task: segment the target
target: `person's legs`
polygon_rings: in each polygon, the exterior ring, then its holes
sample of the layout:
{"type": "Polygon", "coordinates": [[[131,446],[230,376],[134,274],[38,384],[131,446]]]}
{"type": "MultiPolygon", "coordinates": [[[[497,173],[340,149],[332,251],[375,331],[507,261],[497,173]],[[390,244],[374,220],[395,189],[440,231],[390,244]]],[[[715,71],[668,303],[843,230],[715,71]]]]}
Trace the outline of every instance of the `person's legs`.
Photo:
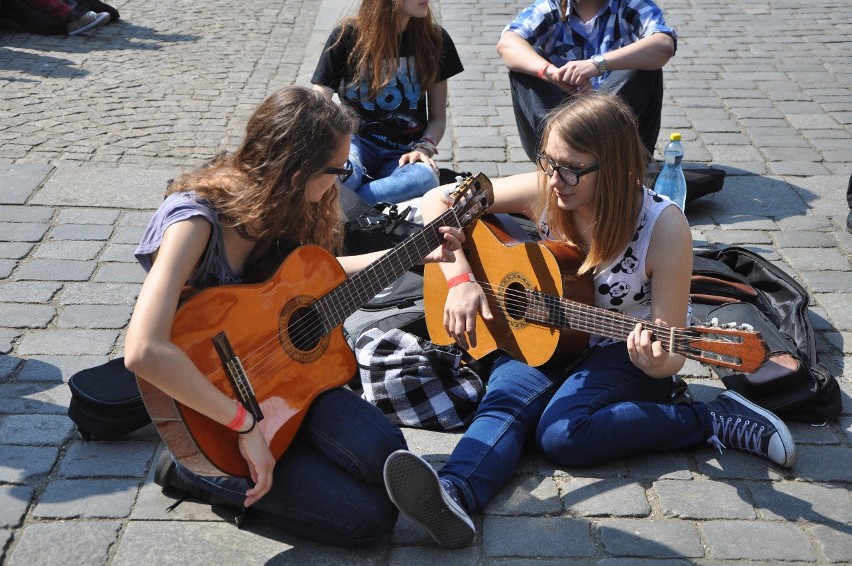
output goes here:
{"type": "MultiPolygon", "coordinates": [[[[407,447],[403,435],[379,410],[350,391],[340,388],[323,393],[314,401],[294,441],[275,466],[272,489],[250,509],[285,531],[307,539],[330,544],[354,545],[377,541],[392,531],[398,512],[384,489],[382,472],[385,460],[392,452],[407,447]]],[[[178,474],[184,479],[221,499],[241,504],[248,485],[246,480],[239,478],[197,476],[178,465],[178,474]]]]}
{"type": "Polygon", "coordinates": [[[448,461],[437,473],[440,477],[449,481],[459,492],[468,511],[477,511],[483,508],[509,479],[516,470],[527,440],[535,428],[541,414],[556,389],[558,381],[565,371],[560,368],[533,368],[508,356],[502,356],[495,363],[488,381],[486,392],[469,427],[453,451],[448,461]]]}
{"type": "Polygon", "coordinates": [[[852,233],[852,175],[850,175],[849,183],[847,190],[847,202],[850,210],[847,217],[847,231],[852,233]]]}
{"type": "Polygon", "coordinates": [[[386,202],[397,203],[421,196],[439,184],[438,172],[428,165],[420,162],[399,166],[398,161],[403,152],[385,150],[382,164],[378,170],[374,180],[362,184],[358,191],[359,196],[369,203],[386,202]]]}
{"type": "Polygon", "coordinates": [[[527,74],[509,71],[509,76],[513,106],[517,126],[522,146],[529,159],[534,162],[545,118],[548,113],[567,99],[568,95],[554,85],[527,74]]]}
{"type": "MultiPolygon", "coordinates": [[[[626,101],[637,117],[640,137],[649,154],[653,156],[661,125],[661,118],[663,99],[663,73],[662,69],[650,71],[631,71],[629,78],[622,84],[615,87],[610,94],[616,94],[626,101]]],[[[605,88],[606,82],[601,87],[605,88]]]]}
{"type": "Polygon", "coordinates": [[[630,362],[625,344],[621,342],[596,350],[560,387],[543,413],[536,432],[536,439],[541,450],[553,460],[567,466],[590,466],[648,451],[665,451],[708,444],[721,449],[725,447],[745,451],[767,458],[780,466],[791,467],[796,459],[795,445],[788,429],[777,416],[730,391],[726,391],[710,403],[665,404],[672,383],[670,379],[656,379],[646,376],[630,362]]]}
{"type": "Polygon", "coordinates": [[[349,155],[349,162],[351,163],[353,172],[343,185],[352,190],[357,192],[363,183],[367,181],[368,169],[367,163],[371,163],[372,157],[369,145],[354,133],[351,137],[349,155]]]}

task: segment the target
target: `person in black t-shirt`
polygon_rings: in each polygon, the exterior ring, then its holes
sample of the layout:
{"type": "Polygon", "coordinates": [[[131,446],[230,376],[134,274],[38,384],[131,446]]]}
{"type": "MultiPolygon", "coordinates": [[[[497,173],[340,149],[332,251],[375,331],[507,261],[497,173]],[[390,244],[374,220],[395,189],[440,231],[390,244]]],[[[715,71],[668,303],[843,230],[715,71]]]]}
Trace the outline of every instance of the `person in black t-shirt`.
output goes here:
{"type": "Polygon", "coordinates": [[[447,79],[461,72],[463,67],[449,34],[433,20],[427,0],[363,0],[356,15],[345,19],[331,32],[311,80],[315,88],[331,98],[336,91],[342,103],[354,109],[362,119],[357,132],[352,138],[349,161],[354,173],[345,184],[370,204],[382,201],[399,202],[420,196],[439,183],[438,169],[433,159],[446,125],[447,79]]]}

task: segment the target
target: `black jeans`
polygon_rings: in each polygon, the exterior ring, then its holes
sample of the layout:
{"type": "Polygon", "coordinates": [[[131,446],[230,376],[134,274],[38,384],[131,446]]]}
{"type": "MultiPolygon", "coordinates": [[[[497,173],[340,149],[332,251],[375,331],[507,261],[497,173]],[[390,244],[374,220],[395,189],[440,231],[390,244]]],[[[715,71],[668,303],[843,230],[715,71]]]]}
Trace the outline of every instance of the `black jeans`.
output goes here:
{"type": "MultiPolygon", "coordinates": [[[[617,94],[632,108],[638,119],[640,139],[652,156],[660,130],[663,95],[663,74],[661,69],[653,71],[612,71],[599,90],[608,94],[617,94]]],[[[552,110],[573,97],[552,84],[527,74],[509,71],[509,75],[514,111],[522,145],[530,160],[534,161],[546,116],[552,110]]]]}

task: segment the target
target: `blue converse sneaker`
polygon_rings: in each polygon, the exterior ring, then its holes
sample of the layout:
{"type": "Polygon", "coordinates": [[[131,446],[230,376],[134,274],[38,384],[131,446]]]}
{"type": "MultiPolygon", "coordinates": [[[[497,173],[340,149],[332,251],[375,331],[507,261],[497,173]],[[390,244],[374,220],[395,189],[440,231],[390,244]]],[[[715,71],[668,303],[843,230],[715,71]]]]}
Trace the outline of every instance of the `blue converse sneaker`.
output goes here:
{"type": "Polygon", "coordinates": [[[721,450],[726,447],[756,454],[767,458],[784,468],[793,466],[797,458],[795,445],[790,431],[781,419],[769,411],[755,404],[733,391],[725,391],[713,401],[707,404],[712,421],[713,435],[706,441],[721,450]]]}
{"type": "Polygon", "coordinates": [[[384,465],[384,479],[389,497],[402,513],[409,517],[423,527],[442,548],[457,548],[470,545],[475,533],[475,528],[471,519],[459,503],[447,492],[430,464],[415,454],[406,450],[398,450],[389,456],[384,465]]]}

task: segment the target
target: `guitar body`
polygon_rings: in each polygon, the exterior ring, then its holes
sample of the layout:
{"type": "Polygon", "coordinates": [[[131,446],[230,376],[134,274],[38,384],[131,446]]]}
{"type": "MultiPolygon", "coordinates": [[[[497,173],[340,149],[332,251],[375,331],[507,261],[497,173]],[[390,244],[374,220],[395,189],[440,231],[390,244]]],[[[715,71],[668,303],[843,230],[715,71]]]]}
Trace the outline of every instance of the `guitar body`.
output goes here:
{"type": "MultiPolygon", "coordinates": [[[[552,242],[533,242],[508,215],[486,215],[466,230],[465,254],[476,279],[484,288],[494,318],[488,322],[477,314],[476,327],[476,343],[467,350],[476,359],[500,349],[535,368],[549,361],[566,361],[580,354],[588,343],[588,333],[529,322],[523,315],[523,307],[518,306],[518,298],[524,295],[524,290],[535,290],[554,297],[565,297],[581,303],[591,304],[593,300],[592,277],[577,278],[574,274],[584,259],[576,249],[552,242]]],[[[427,264],[424,268],[424,301],[427,326],[432,342],[443,345],[454,343],[443,325],[443,314],[448,290],[445,277],[437,264],[427,264]]]]}
{"type": "MultiPolygon", "coordinates": [[[[354,374],[356,367],[354,356],[344,338],[341,325],[326,333],[305,308],[346,279],[346,274],[335,258],[319,246],[304,245],[290,254],[271,278],[263,283],[218,286],[205,289],[194,295],[179,307],[173,324],[171,339],[195,364],[214,386],[231,398],[241,398],[213,340],[224,337],[237,358],[262,413],[262,419],[257,422],[276,460],[284,453],[295,435],[311,403],[321,392],[344,385],[354,374]]],[[[161,437],[175,458],[193,472],[202,475],[250,476],[247,465],[239,451],[237,433],[176,401],[142,379],[138,379],[143,400],[161,437]]]]}

